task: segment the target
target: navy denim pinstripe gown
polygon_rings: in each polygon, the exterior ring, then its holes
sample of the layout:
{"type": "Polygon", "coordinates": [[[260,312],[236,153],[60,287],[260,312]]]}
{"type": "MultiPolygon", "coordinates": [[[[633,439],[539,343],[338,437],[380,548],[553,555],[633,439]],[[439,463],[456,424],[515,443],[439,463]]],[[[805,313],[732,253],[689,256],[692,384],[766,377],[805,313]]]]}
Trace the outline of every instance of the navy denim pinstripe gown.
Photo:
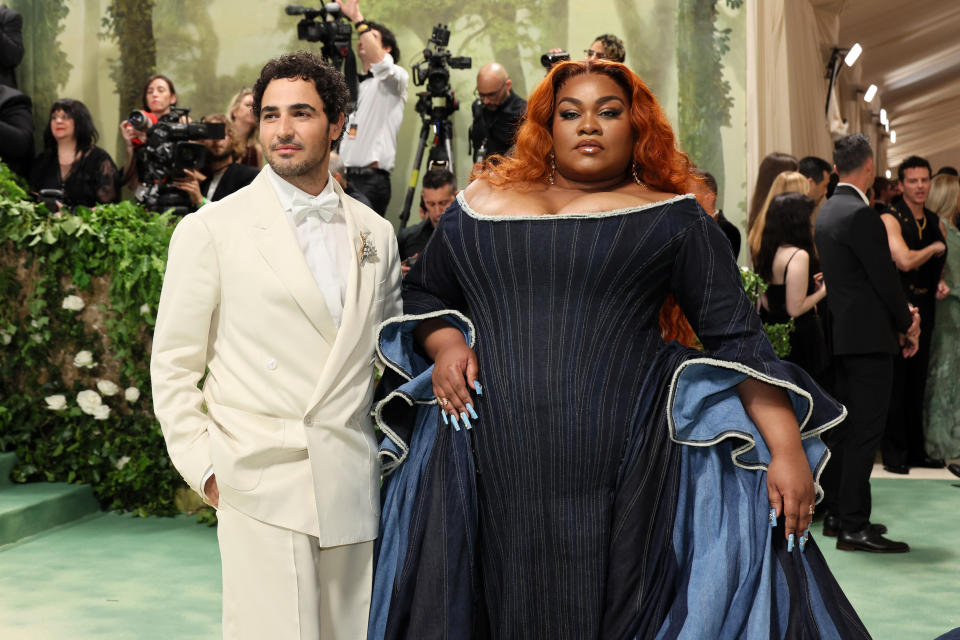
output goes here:
{"type": "Polygon", "coordinates": [[[797,411],[810,464],[817,478],[827,456],[816,434],[838,423],[845,412],[800,369],[777,359],[743,290],[728,241],[690,195],[643,207],[600,214],[490,217],[471,211],[461,195],[442,218],[424,253],[403,284],[404,316],[382,330],[381,354],[391,363],[383,382],[390,396],[377,407],[378,420],[395,459],[410,455],[388,481],[370,637],[571,639],[610,638],[864,637],[868,636],[811,542],[804,554],[786,551],[781,527],[769,529],[764,468],[770,455],[735,394],[735,385],[749,375],[786,387],[797,411]],[[471,432],[456,432],[438,423],[426,363],[409,334],[424,316],[446,314],[475,343],[484,393],[473,402],[480,416],[471,432]],[[706,354],[661,342],[657,321],[661,304],[673,292],[706,349],[706,354]],[[402,483],[412,492],[402,499],[396,486],[402,483]]]}

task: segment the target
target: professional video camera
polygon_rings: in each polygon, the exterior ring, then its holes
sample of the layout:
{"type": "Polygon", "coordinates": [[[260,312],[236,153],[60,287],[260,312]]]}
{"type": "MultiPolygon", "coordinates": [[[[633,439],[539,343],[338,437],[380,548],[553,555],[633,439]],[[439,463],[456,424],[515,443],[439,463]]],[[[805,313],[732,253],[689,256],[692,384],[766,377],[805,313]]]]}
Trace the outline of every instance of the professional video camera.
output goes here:
{"type": "MultiPolygon", "coordinates": [[[[146,130],[145,141],[134,150],[139,180],[146,188],[136,196],[138,201],[150,211],[164,211],[173,207],[176,214],[185,214],[191,210],[189,195],[169,183],[173,179],[183,177],[185,169],[199,169],[206,163],[207,149],[203,144],[191,141],[209,139],[224,139],[226,126],[222,123],[185,122],[190,109],[184,108],[171,108],[169,113],[159,118],[156,124],[146,130]]],[[[137,111],[131,114],[131,121],[136,117],[137,111]]]]}
{"type": "Polygon", "coordinates": [[[434,27],[427,47],[423,52],[424,60],[412,66],[414,85],[419,86],[426,84],[426,91],[420,92],[414,109],[421,116],[422,126],[411,179],[400,215],[400,228],[405,227],[408,219],[424,150],[431,130],[434,134],[432,146],[428,157],[427,170],[440,167],[453,171],[452,134],[453,129],[450,117],[460,106],[449,84],[449,69],[469,69],[472,65],[471,58],[453,56],[446,48],[449,42],[450,32],[446,25],[439,24],[434,27]]]}
{"type": "MultiPolygon", "coordinates": [[[[432,111],[437,105],[437,99],[446,99],[445,104],[439,105],[446,109],[446,114],[442,117],[447,117],[458,108],[458,104],[451,91],[449,81],[449,68],[458,69],[470,69],[472,65],[471,57],[453,56],[446,48],[449,42],[450,32],[446,25],[438,24],[433,29],[432,34],[428,42],[428,48],[423,51],[424,60],[412,67],[414,85],[419,86],[426,84],[426,95],[430,98],[428,110],[432,111]],[[431,43],[435,48],[430,48],[431,43]]],[[[417,104],[417,112],[424,116],[423,108],[428,103],[421,99],[417,104]]],[[[425,96],[421,92],[420,97],[425,96]]]]}
{"type": "Polygon", "coordinates": [[[297,15],[303,16],[297,26],[297,33],[298,39],[309,42],[322,42],[321,55],[335,68],[340,69],[351,48],[352,25],[343,17],[340,6],[335,2],[323,4],[320,8],[313,9],[297,5],[289,5],[285,7],[285,13],[292,16],[297,15]]]}

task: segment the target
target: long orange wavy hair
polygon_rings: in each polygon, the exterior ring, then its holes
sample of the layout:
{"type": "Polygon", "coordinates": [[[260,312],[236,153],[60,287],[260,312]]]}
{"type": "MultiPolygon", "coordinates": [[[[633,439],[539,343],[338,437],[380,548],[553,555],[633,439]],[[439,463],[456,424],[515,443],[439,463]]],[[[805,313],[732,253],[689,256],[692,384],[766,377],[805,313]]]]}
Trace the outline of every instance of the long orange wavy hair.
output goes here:
{"type": "MultiPolygon", "coordinates": [[[[640,179],[653,189],[669,193],[685,193],[691,165],[686,155],[677,148],[674,133],[659,103],[642,80],[623,64],[602,60],[590,60],[581,62],[570,61],[557,64],[529,96],[526,113],[516,135],[515,147],[506,155],[493,155],[474,171],[471,179],[484,179],[497,188],[509,185],[515,189],[524,190],[547,182],[551,171],[548,159],[553,148],[552,127],[555,110],[556,94],[566,81],[575,76],[594,73],[607,75],[619,84],[629,98],[629,117],[635,137],[633,156],[640,179]]],[[[664,340],[676,340],[687,346],[697,346],[698,340],[672,294],[660,309],[659,326],[664,340]]]]}
{"type": "Polygon", "coordinates": [[[651,188],[670,193],[684,193],[690,170],[690,163],[686,155],[677,149],[674,133],[663,111],[648,88],[639,77],[623,64],[602,60],[591,60],[582,62],[567,61],[556,65],[529,97],[526,114],[517,132],[515,146],[507,156],[492,155],[475,175],[498,187],[509,184],[522,189],[525,184],[545,183],[550,173],[549,156],[553,148],[552,128],[557,92],[569,78],[592,73],[607,75],[619,84],[629,98],[629,117],[636,138],[633,153],[640,178],[651,188]]]}

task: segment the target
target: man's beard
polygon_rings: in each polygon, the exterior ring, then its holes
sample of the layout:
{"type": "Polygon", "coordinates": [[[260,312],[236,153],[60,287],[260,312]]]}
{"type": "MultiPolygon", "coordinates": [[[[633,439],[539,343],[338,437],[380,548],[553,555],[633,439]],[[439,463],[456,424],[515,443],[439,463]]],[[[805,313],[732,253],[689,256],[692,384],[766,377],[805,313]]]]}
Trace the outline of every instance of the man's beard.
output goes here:
{"type": "Polygon", "coordinates": [[[282,177],[299,177],[307,174],[317,166],[320,162],[313,162],[306,160],[299,162],[288,164],[281,164],[277,162],[269,155],[267,155],[267,161],[276,174],[282,177]]]}

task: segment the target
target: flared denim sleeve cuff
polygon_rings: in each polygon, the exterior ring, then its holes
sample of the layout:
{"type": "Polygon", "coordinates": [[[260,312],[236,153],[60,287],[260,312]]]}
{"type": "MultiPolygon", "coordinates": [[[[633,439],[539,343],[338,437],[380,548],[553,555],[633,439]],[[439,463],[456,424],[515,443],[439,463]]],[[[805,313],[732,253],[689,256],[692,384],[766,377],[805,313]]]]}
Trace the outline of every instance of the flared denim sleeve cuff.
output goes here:
{"type": "Polygon", "coordinates": [[[831,454],[818,436],[843,421],[847,410],[819,388],[806,372],[790,362],[764,363],[765,373],[744,363],[710,358],[692,358],[679,365],[672,377],[668,399],[668,423],[671,439],[678,443],[698,447],[713,446],[729,438],[743,442],[732,449],[733,464],[745,469],[766,470],[770,461],[770,453],[760,432],[747,413],[735,387],[749,376],[787,391],[800,427],[802,445],[813,474],[818,502],[824,495],[818,479],[831,454]]]}
{"type": "Polygon", "coordinates": [[[378,400],[374,404],[373,415],[376,425],[384,435],[378,453],[384,475],[388,475],[407,458],[419,407],[438,404],[433,392],[432,377],[433,365],[417,346],[413,333],[419,323],[427,319],[440,318],[462,332],[468,346],[473,347],[475,343],[475,329],[469,318],[455,310],[440,310],[428,313],[396,316],[382,323],[377,329],[377,353],[385,367],[378,400]]]}

